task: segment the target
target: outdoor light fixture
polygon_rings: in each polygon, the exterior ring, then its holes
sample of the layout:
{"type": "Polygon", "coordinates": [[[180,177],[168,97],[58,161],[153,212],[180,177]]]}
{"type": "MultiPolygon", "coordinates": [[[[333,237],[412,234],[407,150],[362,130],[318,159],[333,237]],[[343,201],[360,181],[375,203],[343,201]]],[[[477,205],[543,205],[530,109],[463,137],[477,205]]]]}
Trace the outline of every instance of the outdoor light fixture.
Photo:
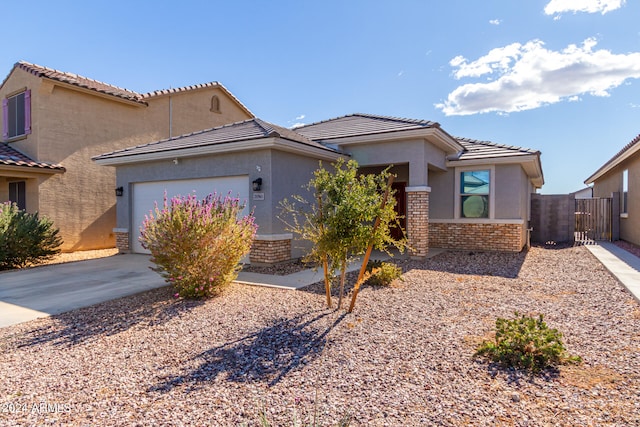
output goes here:
{"type": "Polygon", "coordinates": [[[122,186],[115,188],[115,195],[119,197],[123,196],[123,192],[124,190],[122,186]]]}
{"type": "Polygon", "coordinates": [[[253,181],[252,180],[252,185],[253,191],[259,191],[261,190],[262,182],[262,178],[258,178],[253,181]]]}

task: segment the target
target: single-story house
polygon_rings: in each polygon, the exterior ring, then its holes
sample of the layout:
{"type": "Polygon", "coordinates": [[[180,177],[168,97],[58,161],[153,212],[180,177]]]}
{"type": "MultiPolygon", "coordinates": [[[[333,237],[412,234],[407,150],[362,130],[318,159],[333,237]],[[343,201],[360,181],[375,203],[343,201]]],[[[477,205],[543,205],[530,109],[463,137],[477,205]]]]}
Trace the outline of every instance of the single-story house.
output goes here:
{"type": "Polygon", "coordinates": [[[169,197],[194,191],[202,197],[214,192],[238,194],[253,209],[259,230],[250,255],[251,262],[273,263],[299,257],[301,249],[278,216],[280,200],[302,192],[302,186],[310,180],[319,161],[332,162],[342,156],[355,159],[364,173],[376,172],[393,164],[398,211],[406,215],[405,224],[413,258],[426,257],[429,247],[509,251],[520,251],[527,241],[531,194],[544,183],[539,151],[451,136],[436,122],[365,114],[352,114],[288,130],[255,118],[194,133],[109,152],[92,158],[97,164],[115,167],[117,184],[125,190],[117,202],[117,223],[118,247],[123,251],[144,252],[138,241],[140,224],[157,200],[161,204],[165,190],[169,197]]]}
{"type": "Polygon", "coordinates": [[[114,229],[116,218],[115,169],[99,167],[89,159],[98,154],[156,140],[251,118],[253,114],[220,83],[214,82],[147,93],[139,93],[71,73],[21,61],[14,65],[8,76],[0,83],[0,98],[2,102],[0,152],[0,202],[10,201],[29,212],[38,212],[52,220],[63,240],[61,250],[66,251],[111,248],[115,246],[114,229]]]}
{"type": "Polygon", "coordinates": [[[619,238],[640,246],[640,134],[626,145],[615,155],[583,182],[588,185],[593,185],[593,197],[606,198],[610,197],[619,198],[616,202],[616,206],[619,199],[619,214],[613,219],[619,221],[619,238]]]}
{"type": "Polygon", "coordinates": [[[593,198],[593,187],[589,186],[586,187],[581,189],[573,192],[569,194],[574,196],[575,199],[588,199],[593,198]]]}

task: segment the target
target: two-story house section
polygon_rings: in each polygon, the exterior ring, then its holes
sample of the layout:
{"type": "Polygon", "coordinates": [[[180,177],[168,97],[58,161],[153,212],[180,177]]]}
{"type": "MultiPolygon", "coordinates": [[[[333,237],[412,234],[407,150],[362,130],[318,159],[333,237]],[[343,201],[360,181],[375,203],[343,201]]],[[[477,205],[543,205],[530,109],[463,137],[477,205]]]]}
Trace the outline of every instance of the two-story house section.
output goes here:
{"type": "Polygon", "coordinates": [[[142,94],[84,77],[24,62],[17,62],[0,86],[0,98],[2,102],[0,154],[0,202],[11,200],[31,213],[36,211],[52,220],[63,238],[63,251],[115,247],[116,202],[115,169],[97,166],[90,158],[103,153],[252,118],[253,114],[220,83],[214,82],[142,94]]]}

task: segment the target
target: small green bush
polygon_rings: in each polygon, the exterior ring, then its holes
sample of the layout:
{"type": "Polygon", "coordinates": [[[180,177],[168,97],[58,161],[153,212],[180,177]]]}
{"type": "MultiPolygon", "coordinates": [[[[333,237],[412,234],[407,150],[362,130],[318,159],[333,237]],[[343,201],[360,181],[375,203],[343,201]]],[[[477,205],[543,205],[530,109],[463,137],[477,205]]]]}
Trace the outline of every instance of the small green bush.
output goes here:
{"type": "Polygon", "coordinates": [[[515,312],[515,319],[497,318],[496,323],[495,342],[485,341],[477,348],[476,355],[483,356],[506,367],[521,368],[535,372],[539,371],[547,367],[568,363],[581,363],[581,357],[568,355],[562,341],[562,333],[555,329],[549,328],[544,321],[541,313],[538,318],[528,317],[515,312]]]}
{"type": "Polygon", "coordinates": [[[402,272],[401,268],[392,263],[375,260],[367,262],[366,272],[371,274],[367,281],[368,284],[375,286],[387,286],[397,279],[401,279],[402,272]]]}
{"type": "Polygon", "coordinates": [[[174,197],[168,203],[165,195],[163,209],[156,205],[155,210],[146,216],[141,232],[140,241],[152,254],[151,261],[158,265],[157,271],[178,291],[178,296],[193,298],[211,297],[217,294],[235,279],[240,268],[239,262],[250,250],[257,228],[252,214],[243,217],[239,217],[244,206],[235,198],[211,195],[200,202],[194,194],[186,197],[174,197]]]}
{"type": "Polygon", "coordinates": [[[62,243],[62,239],[58,236],[59,230],[54,227],[52,221],[45,217],[40,218],[37,213],[31,214],[19,209],[15,203],[6,202],[0,204],[0,270],[4,270],[24,267],[30,264],[36,264],[49,259],[60,252],[59,247],[62,243]]]}

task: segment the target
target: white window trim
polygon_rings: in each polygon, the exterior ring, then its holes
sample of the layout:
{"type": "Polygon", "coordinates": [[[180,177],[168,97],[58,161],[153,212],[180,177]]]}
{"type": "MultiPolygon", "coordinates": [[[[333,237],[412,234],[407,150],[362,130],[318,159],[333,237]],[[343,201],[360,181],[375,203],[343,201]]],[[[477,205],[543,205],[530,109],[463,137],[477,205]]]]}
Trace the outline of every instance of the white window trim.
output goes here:
{"type": "Polygon", "coordinates": [[[622,173],[622,190],[620,194],[621,200],[621,217],[626,218],[628,214],[628,206],[629,200],[628,202],[629,180],[629,173],[628,169],[624,169],[622,173]],[[624,194],[627,193],[627,203],[625,206],[624,199],[624,194]]]}
{"type": "Polygon", "coordinates": [[[463,219],[468,220],[471,222],[480,222],[485,221],[488,219],[495,219],[495,165],[479,165],[471,167],[455,167],[455,179],[454,219],[463,219]],[[461,210],[460,176],[462,172],[477,171],[481,170],[489,170],[490,174],[489,205],[489,218],[465,218],[461,217],[460,208],[461,210]]]}

